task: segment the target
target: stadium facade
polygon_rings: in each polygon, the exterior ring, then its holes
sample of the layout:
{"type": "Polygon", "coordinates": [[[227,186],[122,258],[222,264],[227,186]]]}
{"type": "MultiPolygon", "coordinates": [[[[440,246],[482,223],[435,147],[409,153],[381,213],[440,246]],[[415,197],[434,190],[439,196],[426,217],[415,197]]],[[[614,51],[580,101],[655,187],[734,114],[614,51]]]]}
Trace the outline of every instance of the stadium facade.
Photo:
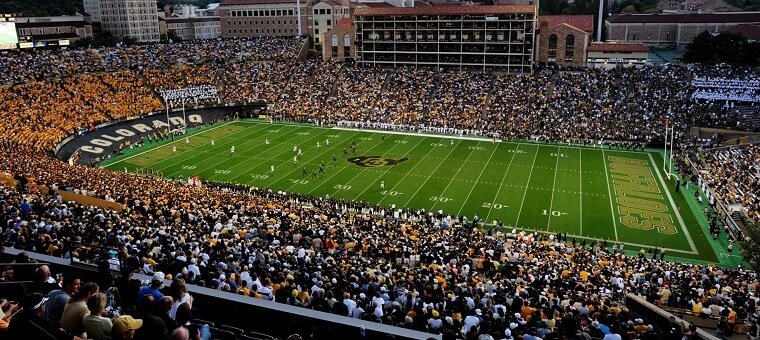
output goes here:
{"type": "Polygon", "coordinates": [[[422,66],[443,68],[478,69],[499,69],[511,72],[531,72],[533,65],[533,48],[535,41],[536,5],[494,5],[490,6],[451,6],[359,8],[354,11],[356,61],[363,66],[422,66]]]}

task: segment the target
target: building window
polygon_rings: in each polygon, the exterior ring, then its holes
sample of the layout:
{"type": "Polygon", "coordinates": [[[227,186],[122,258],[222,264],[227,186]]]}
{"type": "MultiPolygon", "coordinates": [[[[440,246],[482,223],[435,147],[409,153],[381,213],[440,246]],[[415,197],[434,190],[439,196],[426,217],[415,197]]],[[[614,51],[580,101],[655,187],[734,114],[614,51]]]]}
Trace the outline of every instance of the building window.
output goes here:
{"type": "Polygon", "coordinates": [[[315,19],[314,21],[314,25],[317,26],[319,25],[319,21],[315,19]]]}
{"type": "Polygon", "coordinates": [[[553,34],[549,36],[548,47],[550,50],[558,48],[557,47],[557,36],[554,34],[553,34]]]}
{"type": "Polygon", "coordinates": [[[327,21],[327,26],[331,26],[331,21],[329,18],[327,21]]]}
{"type": "Polygon", "coordinates": [[[349,47],[351,44],[350,40],[350,36],[349,34],[345,34],[344,37],[344,45],[345,47],[349,47]]]}
{"type": "Polygon", "coordinates": [[[331,45],[333,46],[337,46],[338,44],[338,38],[337,34],[333,34],[331,38],[331,45]]]}
{"type": "Polygon", "coordinates": [[[574,35],[570,34],[571,35],[567,35],[566,40],[566,49],[574,49],[575,38],[574,35]]]}
{"type": "Polygon", "coordinates": [[[315,29],[315,35],[319,35],[319,29],[315,29]]]}

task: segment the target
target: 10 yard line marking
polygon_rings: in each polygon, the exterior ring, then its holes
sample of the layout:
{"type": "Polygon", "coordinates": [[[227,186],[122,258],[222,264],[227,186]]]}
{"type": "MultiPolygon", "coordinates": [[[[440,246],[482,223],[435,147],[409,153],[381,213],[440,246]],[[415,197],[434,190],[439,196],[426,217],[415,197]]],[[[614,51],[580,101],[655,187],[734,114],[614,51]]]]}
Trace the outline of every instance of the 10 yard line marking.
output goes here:
{"type": "Polygon", "coordinates": [[[526,183],[526,188],[520,205],[520,209],[519,209],[517,218],[514,226],[517,227],[519,222],[519,217],[520,219],[522,209],[524,205],[524,201],[526,196],[527,196],[527,193],[535,163],[540,146],[538,146],[535,153],[533,162],[531,166],[531,169],[529,173],[529,177],[526,183]]]}
{"type": "Polygon", "coordinates": [[[549,231],[552,214],[553,204],[554,195],[556,191],[556,183],[557,171],[558,163],[560,156],[560,149],[558,146],[557,151],[557,155],[555,165],[554,178],[552,188],[552,193],[550,201],[549,218],[548,216],[547,227],[547,232],[549,231]]]}
{"type": "MultiPolygon", "coordinates": [[[[450,186],[450,185],[458,175],[462,168],[467,165],[467,162],[470,158],[481,142],[479,142],[481,141],[477,142],[476,146],[472,148],[470,153],[466,159],[462,162],[459,168],[440,195],[439,196],[439,197],[445,195],[446,192],[450,186]]],[[[435,208],[439,201],[436,201],[430,210],[434,211],[435,208]]],[[[466,202],[466,199],[462,204],[463,206],[466,202]]]]}
{"type": "Polygon", "coordinates": [[[614,205],[612,199],[612,193],[610,187],[608,168],[606,156],[603,148],[602,151],[603,161],[605,172],[605,176],[607,183],[609,197],[610,205],[612,216],[613,223],[615,234],[615,240],[617,241],[619,240],[618,235],[617,224],[617,220],[615,216],[614,205]]]}
{"type": "MultiPolygon", "coordinates": [[[[482,175],[499,146],[499,144],[496,144],[487,162],[486,161],[486,166],[482,167],[482,169],[479,175],[464,201],[456,215],[456,216],[460,216],[461,213],[466,203],[469,199],[471,195],[479,181],[482,176],[482,175]]],[[[494,198],[494,203],[495,201],[495,196],[494,198]]],[[[491,208],[493,206],[493,202],[492,204],[491,208]]],[[[490,214],[490,209],[489,211],[489,216],[490,214]]],[[[513,152],[513,156],[514,158],[514,154],[513,152]]],[[[498,191],[497,189],[497,193],[498,195],[498,191]]],[[[499,190],[501,187],[500,185],[499,190]]]]}

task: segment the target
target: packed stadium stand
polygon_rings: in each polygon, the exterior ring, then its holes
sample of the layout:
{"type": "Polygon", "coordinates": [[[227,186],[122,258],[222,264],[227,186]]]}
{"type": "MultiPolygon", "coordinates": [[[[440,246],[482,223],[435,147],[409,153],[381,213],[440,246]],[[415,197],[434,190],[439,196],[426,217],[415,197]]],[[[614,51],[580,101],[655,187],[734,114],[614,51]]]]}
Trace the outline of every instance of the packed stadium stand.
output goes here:
{"type": "MultiPolygon", "coordinates": [[[[530,75],[409,69],[359,68],[350,64],[299,59],[304,42],[296,39],[256,38],[79,50],[0,53],[0,180],[2,246],[9,248],[2,260],[1,294],[0,338],[114,338],[133,335],[135,339],[262,339],[299,333],[302,339],[385,338],[370,331],[339,335],[304,329],[268,329],[266,315],[243,324],[212,319],[213,298],[195,304],[189,285],[264,304],[283,304],[354,319],[429,333],[430,337],[448,339],[698,339],[695,326],[678,322],[656,322],[627,308],[627,293],[654,305],[708,320],[727,336],[757,313],[757,274],[747,269],[667,261],[664,252],[626,249],[619,243],[577,239],[563,235],[518,231],[506,236],[501,230],[479,228],[481,221],[435,212],[412,210],[396,211],[363,203],[268,191],[235,184],[210,182],[202,186],[66,162],[55,157],[53,151],[64,138],[97,129],[97,125],[167,110],[167,106],[260,104],[269,105],[272,119],[327,124],[384,124],[409,131],[455,130],[468,135],[580,144],[605,143],[635,148],[664,141],[662,122],[673,124],[678,142],[689,146],[688,126],[745,128],[734,109],[714,99],[732,87],[756,86],[743,99],[757,98],[757,71],[736,70],[738,84],[713,78],[710,67],[691,69],[672,65],[608,70],[542,68],[530,75]],[[98,265],[98,275],[84,279],[68,267],[33,264],[31,253],[98,265]],[[115,204],[119,209],[65,200],[59,191],[115,204]],[[143,287],[129,285],[132,274],[149,278],[143,287]],[[694,91],[694,87],[721,89],[717,91],[694,91]]],[[[750,220],[760,219],[760,153],[757,146],[705,150],[686,146],[681,155],[700,160],[709,174],[705,179],[721,200],[742,206],[750,220]]]]}

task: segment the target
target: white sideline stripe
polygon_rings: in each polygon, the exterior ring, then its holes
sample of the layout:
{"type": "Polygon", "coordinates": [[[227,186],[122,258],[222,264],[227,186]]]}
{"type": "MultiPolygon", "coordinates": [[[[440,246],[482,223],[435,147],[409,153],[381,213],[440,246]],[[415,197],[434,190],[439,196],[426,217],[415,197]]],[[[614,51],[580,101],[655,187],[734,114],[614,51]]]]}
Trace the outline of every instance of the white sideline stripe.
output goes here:
{"type": "MultiPolygon", "coordinates": [[[[141,155],[170,145],[178,142],[184,140],[181,138],[179,138],[169,143],[152,148],[141,152],[131,156],[126,157],[109,164],[104,167],[106,167],[120,163],[124,161],[141,155]]],[[[204,131],[200,131],[191,135],[185,136],[188,137],[203,134],[212,130],[234,123],[239,121],[231,121],[220,125],[216,126],[204,131]]],[[[103,166],[100,167],[103,168],[103,166]]]]}
{"type": "Polygon", "coordinates": [[[612,217],[615,234],[615,241],[619,241],[617,226],[617,219],[615,213],[614,205],[612,199],[612,193],[610,187],[608,168],[606,156],[603,149],[602,151],[603,161],[605,172],[605,179],[606,179],[609,198],[612,217]]]}
{"type": "Polygon", "coordinates": [[[681,215],[670,193],[669,188],[665,182],[650,152],[648,156],[662,185],[667,197],[674,211],[682,229],[692,250],[696,252],[697,250],[693,240],[687,228],[686,227],[681,215]]]}
{"type": "Polygon", "coordinates": [[[554,172],[554,176],[552,188],[552,193],[550,201],[550,206],[548,219],[547,224],[547,232],[549,231],[550,225],[553,209],[553,203],[554,195],[556,191],[556,182],[557,172],[558,162],[560,158],[560,150],[558,147],[557,153],[554,172]]]}
{"type": "MultiPolygon", "coordinates": [[[[381,130],[350,128],[336,126],[331,128],[336,130],[355,131],[403,135],[438,138],[445,139],[454,139],[478,141],[492,141],[495,140],[491,138],[468,136],[463,136],[439,134],[406,132],[381,130]]],[[[526,142],[514,141],[496,140],[500,143],[507,143],[525,145],[542,146],[540,145],[555,147],[575,149],[584,148],[582,149],[597,150],[605,150],[606,146],[599,148],[589,146],[577,145],[565,145],[554,142],[526,142]]],[[[613,150],[610,149],[609,151],[638,154],[649,153],[645,151],[613,150]]],[[[315,126],[318,128],[325,128],[323,127],[315,126]]]]}
{"type": "Polygon", "coordinates": [[[535,151],[534,159],[529,174],[529,178],[527,179],[526,186],[523,197],[521,201],[520,210],[519,208],[518,215],[516,221],[514,225],[516,227],[518,226],[519,220],[524,203],[525,198],[527,195],[528,188],[530,184],[530,180],[532,176],[532,173],[534,169],[536,158],[537,160],[537,155],[539,152],[540,146],[537,146],[537,148],[535,151]]]}
{"type": "MultiPolygon", "coordinates": [[[[475,182],[477,183],[472,186],[472,187],[467,196],[456,215],[456,216],[460,216],[461,213],[466,203],[469,199],[477,184],[480,180],[481,177],[491,160],[493,156],[498,149],[499,145],[496,145],[489,158],[487,162],[486,161],[486,166],[482,167],[482,169],[478,177],[475,182]]],[[[494,200],[495,202],[496,197],[495,195],[494,200]]],[[[497,193],[498,195],[498,191],[497,189],[497,193]]],[[[490,210],[489,213],[490,215],[490,210]]]]}

